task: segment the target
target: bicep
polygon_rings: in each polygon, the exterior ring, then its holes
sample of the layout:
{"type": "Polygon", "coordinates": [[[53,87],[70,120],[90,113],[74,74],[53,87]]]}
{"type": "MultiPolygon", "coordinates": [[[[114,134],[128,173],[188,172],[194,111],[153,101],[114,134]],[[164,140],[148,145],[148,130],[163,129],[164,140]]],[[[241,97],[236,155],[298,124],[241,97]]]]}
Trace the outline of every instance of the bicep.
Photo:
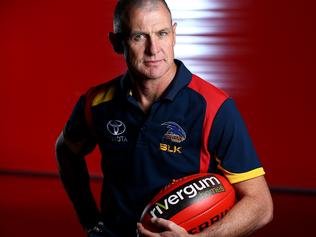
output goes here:
{"type": "Polygon", "coordinates": [[[73,153],[76,155],[79,155],[83,153],[83,150],[85,150],[85,146],[87,146],[85,143],[85,141],[77,141],[75,142],[68,138],[64,136],[64,132],[63,130],[57,139],[56,144],[56,150],[60,150],[60,152],[62,152],[66,149],[68,149],[73,153]]]}
{"type": "Polygon", "coordinates": [[[87,124],[85,113],[85,97],[81,96],[75,106],[70,117],[65,126],[61,134],[59,139],[70,148],[70,150],[76,154],[86,155],[92,151],[96,145],[96,141],[91,132],[87,124]]]}
{"type": "Polygon", "coordinates": [[[211,152],[216,157],[213,160],[212,167],[216,167],[221,170],[224,175],[228,178],[231,183],[236,183],[259,176],[263,175],[264,171],[257,155],[246,126],[236,106],[232,99],[228,99],[222,106],[215,117],[209,142],[209,148],[211,152]]]}
{"type": "Polygon", "coordinates": [[[271,220],[273,215],[273,203],[269,188],[265,179],[264,176],[259,176],[252,179],[237,183],[233,185],[235,189],[237,194],[237,198],[246,202],[248,207],[252,207],[256,212],[255,214],[259,216],[260,221],[263,226],[271,220]]]}
{"type": "Polygon", "coordinates": [[[268,199],[270,196],[270,192],[264,176],[259,176],[248,180],[237,183],[236,183],[233,185],[239,198],[241,198],[245,196],[253,197],[255,198],[256,197],[268,199]]]}

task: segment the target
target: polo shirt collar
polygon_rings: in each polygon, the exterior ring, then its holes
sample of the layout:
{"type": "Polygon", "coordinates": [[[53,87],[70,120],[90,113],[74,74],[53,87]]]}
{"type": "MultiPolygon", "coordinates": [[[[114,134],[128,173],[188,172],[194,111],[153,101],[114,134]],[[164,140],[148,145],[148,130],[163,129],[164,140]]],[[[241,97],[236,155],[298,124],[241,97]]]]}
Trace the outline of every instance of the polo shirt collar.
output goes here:
{"type": "Polygon", "coordinates": [[[176,74],[174,78],[166,90],[161,97],[161,99],[166,99],[171,101],[175,98],[179,91],[185,87],[191,82],[192,78],[192,74],[186,67],[183,63],[182,61],[175,59],[175,62],[177,66],[177,70],[176,74]]]}
{"type": "MultiPolygon", "coordinates": [[[[172,101],[178,93],[179,91],[185,87],[191,82],[192,78],[192,74],[186,67],[183,63],[182,61],[175,59],[175,62],[177,66],[177,70],[176,74],[174,78],[166,90],[161,97],[161,99],[164,99],[172,101]]],[[[122,90],[127,96],[131,95],[131,91],[132,83],[129,72],[128,71],[122,76],[121,81],[121,86],[122,90]]]]}

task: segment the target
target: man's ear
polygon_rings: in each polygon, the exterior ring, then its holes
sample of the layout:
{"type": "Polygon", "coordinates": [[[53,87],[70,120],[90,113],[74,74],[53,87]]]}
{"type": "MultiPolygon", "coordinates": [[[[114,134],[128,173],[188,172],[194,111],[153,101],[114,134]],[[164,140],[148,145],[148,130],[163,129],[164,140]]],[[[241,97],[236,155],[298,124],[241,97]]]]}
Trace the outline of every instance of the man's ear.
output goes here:
{"type": "Polygon", "coordinates": [[[111,32],[109,34],[109,39],[115,52],[119,54],[123,54],[124,53],[124,49],[122,39],[118,34],[111,32]]]}
{"type": "Polygon", "coordinates": [[[177,23],[175,22],[172,27],[173,35],[173,39],[174,37],[173,42],[173,46],[175,46],[176,42],[176,33],[177,23]]]}

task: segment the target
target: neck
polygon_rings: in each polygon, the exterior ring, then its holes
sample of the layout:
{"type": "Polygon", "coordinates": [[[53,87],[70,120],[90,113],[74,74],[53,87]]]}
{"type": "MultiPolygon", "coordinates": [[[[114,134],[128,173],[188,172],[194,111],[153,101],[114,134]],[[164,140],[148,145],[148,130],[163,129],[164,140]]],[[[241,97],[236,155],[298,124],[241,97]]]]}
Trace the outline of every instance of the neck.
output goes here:
{"type": "Polygon", "coordinates": [[[147,112],[150,108],[153,103],[158,100],[165,91],[172,81],[176,73],[176,67],[169,75],[161,78],[149,79],[144,79],[136,78],[132,75],[133,81],[133,86],[132,88],[133,94],[139,103],[140,106],[144,112],[147,112]]]}

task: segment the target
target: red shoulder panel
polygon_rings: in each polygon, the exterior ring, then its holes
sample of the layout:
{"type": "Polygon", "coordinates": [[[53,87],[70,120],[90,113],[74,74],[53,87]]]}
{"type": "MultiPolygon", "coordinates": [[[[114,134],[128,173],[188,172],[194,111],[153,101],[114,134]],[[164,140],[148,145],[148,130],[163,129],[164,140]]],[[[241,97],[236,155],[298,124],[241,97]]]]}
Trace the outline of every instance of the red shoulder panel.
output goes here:
{"type": "Polygon", "coordinates": [[[206,111],[204,119],[202,137],[202,141],[200,153],[200,172],[204,173],[208,172],[208,170],[211,158],[211,155],[208,149],[208,142],[213,121],[217,112],[223,103],[229,96],[223,91],[217,88],[211,84],[204,80],[193,74],[192,76],[192,80],[188,86],[190,88],[198,93],[203,96],[206,102],[206,111]]]}

